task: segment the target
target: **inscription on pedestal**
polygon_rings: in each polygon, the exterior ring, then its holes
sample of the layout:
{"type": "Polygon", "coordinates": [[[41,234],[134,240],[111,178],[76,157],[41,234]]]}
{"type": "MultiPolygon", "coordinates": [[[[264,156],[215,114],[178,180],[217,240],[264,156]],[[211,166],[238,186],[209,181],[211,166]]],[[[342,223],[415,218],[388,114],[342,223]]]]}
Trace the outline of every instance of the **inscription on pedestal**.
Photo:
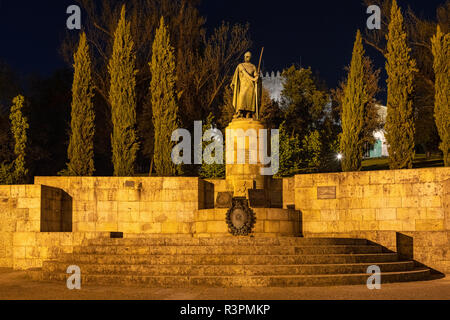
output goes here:
{"type": "Polygon", "coordinates": [[[336,187],[334,186],[331,186],[327,187],[317,187],[317,199],[336,199],[336,187]]]}

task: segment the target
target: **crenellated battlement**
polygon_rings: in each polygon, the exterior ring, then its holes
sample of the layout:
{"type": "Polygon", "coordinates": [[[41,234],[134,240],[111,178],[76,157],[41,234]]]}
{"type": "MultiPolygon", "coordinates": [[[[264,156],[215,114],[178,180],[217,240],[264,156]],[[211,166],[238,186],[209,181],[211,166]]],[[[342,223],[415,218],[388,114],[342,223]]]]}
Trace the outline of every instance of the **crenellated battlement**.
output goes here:
{"type": "Polygon", "coordinates": [[[270,72],[266,72],[266,74],[261,73],[263,87],[267,90],[269,91],[271,99],[275,101],[280,102],[281,100],[281,93],[283,89],[284,81],[280,71],[275,72],[274,71],[270,72]]]}

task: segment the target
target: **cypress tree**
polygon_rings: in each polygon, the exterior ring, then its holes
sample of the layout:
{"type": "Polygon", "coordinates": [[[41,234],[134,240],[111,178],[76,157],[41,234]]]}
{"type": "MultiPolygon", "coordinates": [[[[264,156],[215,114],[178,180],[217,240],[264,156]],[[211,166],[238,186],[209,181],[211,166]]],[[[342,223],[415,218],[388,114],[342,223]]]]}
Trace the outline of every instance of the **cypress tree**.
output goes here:
{"type": "Polygon", "coordinates": [[[439,146],[443,153],[445,166],[450,166],[450,109],[449,105],[450,95],[450,87],[449,83],[450,73],[450,32],[444,35],[441,31],[440,27],[438,25],[436,34],[432,39],[432,50],[434,58],[435,86],[435,102],[434,115],[436,124],[441,141],[439,146]]]}
{"type": "Polygon", "coordinates": [[[345,88],[342,104],[342,133],[340,141],[340,148],[343,155],[342,164],[343,171],[357,171],[361,170],[363,151],[363,136],[364,116],[365,106],[368,101],[366,86],[364,82],[364,49],[362,43],[362,39],[360,31],[358,29],[353,50],[352,59],[349,71],[348,78],[345,88]]]}
{"type": "Polygon", "coordinates": [[[81,33],[78,49],[74,56],[74,77],[72,89],[71,131],[70,141],[68,149],[68,154],[69,162],[67,165],[67,174],[73,176],[92,176],[94,172],[94,142],[95,126],[94,122],[95,118],[93,102],[93,88],[91,70],[91,62],[89,54],[89,47],[86,38],[86,33],[81,33]]]}
{"type": "Polygon", "coordinates": [[[385,128],[386,132],[386,137],[389,147],[389,164],[391,169],[395,169],[412,168],[414,153],[414,138],[415,132],[413,108],[412,102],[414,74],[416,71],[416,61],[410,57],[410,49],[407,44],[407,35],[405,28],[401,11],[397,4],[396,0],[393,0],[391,11],[391,21],[388,28],[387,42],[386,69],[388,77],[387,84],[388,88],[387,103],[387,115],[385,128]]]}
{"type": "Polygon", "coordinates": [[[130,24],[125,17],[125,4],[122,8],[119,22],[114,37],[114,42],[112,56],[109,62],[108,69],[110,76],[110,86],[109,97],[111,106],[111,110],[113,129],[111,141],[112,141],[112,159],[115,176],[129,176],[134,174],[134,168],[137,152],[139,147],[136,134],[136,78],[135,62],[136,58],[134,48],[134,44],[131,35],[131,28],[130,24]]]}
{"type": "Polygon", "coordinates": [[[152,50],[152,59],[150,63],[150,68],[152,77],[150,86],[155,140],[154,153],[154,162],[156,171],[159,176],[172,176],[181,172],[180,166],[176,166],[172,161],[171,155],[174,144],[171,140],[171,136],[173,131],[179,128],[177,96],[175,87],[176,81],[176,70],[174,50],[170,43],[170,36],[167,28],[164,23],[164,18],[161,16],[160,25],[156,32],[152,50]]]}
{"type": "Polygon", "coordinates": [[[25,161],[26,156],[27,136],[27,130],[29,126],[27,118],[23,114],[24,103],[25,99],[22,95],[19,95],[13,99],[13,105],[10,112],[11,128],[12,133],[15,141],[14,151],[16,158],[14,161],[14,170],[13,174],[14,178],[14,182],[18,184],[22,184],[26,183],[28,172],[25,161]]]}

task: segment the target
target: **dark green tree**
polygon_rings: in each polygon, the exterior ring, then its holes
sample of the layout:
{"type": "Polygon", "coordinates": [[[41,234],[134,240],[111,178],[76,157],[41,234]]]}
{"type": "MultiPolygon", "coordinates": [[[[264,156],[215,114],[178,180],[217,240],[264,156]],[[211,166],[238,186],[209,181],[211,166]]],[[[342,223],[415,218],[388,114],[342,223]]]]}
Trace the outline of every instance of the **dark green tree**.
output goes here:
{"type": "MultiPolygon", "coordinates": [[[[414,12],[413,5],[409,6],[405,11],[405,15],[404,24],[406,29],[407,35],[408,46],[412,49],[411,56],[416,61],[419,72],[416,73],[414,79],[414,95],[415,133],[415,144],[422,147],[429,157],[433,151],[438,149],[439,141],[439,137],[434,118],[434,102],[435,90],[434,88],[435,76],[433,68],[433,61],[432,46],[430,40],[436,32],[436,28],[439,23],[444,33],[450,32],[450,25],[449,21],[450,13],[450,0],[446,0],[437,5],[435,17],[425,17],[414,12]]],[[[388,27],[391,18],[390,15],[392,0],[364,0],[366,6],[373,5],[378,5],[381,9],[381,24],[382,26],[380,30],[366,30],[365,39],[366,43],[386,57],[386,36],[389,31],[388,27]]]]}
{"type": "Polygon", "coordinates": [[[343,171],[359,171],[362,165],[363,149],[363,132],[365,113],[365,108],[368,101],[368,96],[366,86],[364,82],[364,50],[360,31],[358,29],[355,41],[353,51],[347,82],[345,86],[342,104],[342,134],[340,140],[340,150],[343,155],[342,164],[343,171]]]}
{"type": "Polygon", "coordinates": [[[14,183],[14,163],[12,162],[10,163],[4,162],[0,164],[0,185],[9,185],[14,183]]]}
{"type": "MultiPolygon", "coordinates": [[[[225,169],[226,167],[225,162],[226,156],[224,150],[223,157],[223,164],[212,163],[214,164],[207,164],[204,160],[200,169],[200,177],[205,179],[214,178],[225,178],[225,169]]],[[[214,117],[211,112],[207,118],[206,122],[203,126],[203,134],[208,130],[214,129],[214,117]]],[[[207,147],[208,143],[204,141],[202,143],[203,151],[207,147]]],[[[223,133],[222,136],[223,139],[223,133]]]]}
{"type": "Polygon", "coordinates": [[[444,34],[438,25],[436,34],[432,39],[432,50],[434,57],[435,87],[435,101],[434,116],[441,141],[439,146],[443,153],[445,166],[450,166],[450,105],[449,107],[450,98],[450,33],[444,34]]]}
{"type": "Polygon", "coordinates": [[[127,21],[125,15],[125,4],[121,11],[121,15],[114,36],[114,42],[112,56],[110,59],[108,68],[110,76],[110,85],[109,98],[111,105],[111,112],[113,128],[111,141],[112,147],[112,160],[114,167],[114,176],[130,176],[134,174],[136,155],[139,148],[136,133],[136,75],[135,62],[136,58],[134,50],[134,43],[131,36],[131,26],[127,21]]]}
{"type": "MultiPolygon", "coordinates": [[[[152,46],[162,15],[168,30],[176,61],[176,86],[178,95],[179,119],[183,128],[192,129],[193,121],[206,118],[212,109],[218,123],[225,89],[227,88],[237,64],[242,61],[243,55],[251,46],[249,26],[226,23],[217,26],[205,25],[206,18],[202,16],[199,9],[201,5],[200,0],[141,0],[119,1],[102,0],[98,1],[86,0],[76,0],[83,10],[83,29],[86,33],[91,50],[93,80],[95,87],[96,128],[95,159],[97,174],[110,174],[110,141],[112,129],[110,110],[111,105],[109,97],[110,79],[107,68],[113,48],[114,33],[120,13],[121,3],[127,3],[127,20],[131,25],[131,35],[135,43],[136,59],[136,96],[137,106],[136,110],[140,148],[136,163],[136,170],[140,173],[146,173],[153,157],[154,143],[152,120],[151,97],[149,93],[149,85],[151,74],[148,64],[152,56],[152,46]]],[[[73,62],[73,56],[77,49],[79,39],[76,33],[68,31],[62,49],[66,63],[71,66],[73,62]]],[[[186,171],[191,168],[183,167],[186,171]]]]}
{"type": "Polygon", "coordinates": [[[81,33],[79,46],[74,58],[74,77],[72,89],[71,133],[68,154],[69,163],[67,165],[67,174],[73,176],[92,176],[94,172],[94,145],[95,123],[95,116],[93,102],[93,87],[91,71],[91,63],[89,53],[89,46],[87,42],[85,33],[81,33]]]}
{"type": "Polygon", "coordinates": [[[286,129],[284,121],[279,128],[279,170],[276,176],[279,177],[286,177],[291,176],[300,172],[301,145],[301,142],[298,134],[290,134],[286,129]]]}
{"type": "Polygon", "coordinates": [[[27,133],[28,127],[29,129],[28,119],[24,116],[23,111],[25,99],[22,95],[18,95],[17,97],[13,99],[13,105],[11,108],[10,116],[11,124],[11,129],[15,142],[14,152],[16,157],[14,161],[14,182],[17,184],[23,184],[27,182],[28,174],[28,170],[26,166],[27,133]]]}
{"type": "Polygon", "coordinates": [[[152,77],[150,87],[153,116],[153,121],[155,141],[154,154],[154,162],[156,171],[159,176],[173,176],[180,172],[181,168],[173,163],[171,155],[175,143],[171,141],[172,133],[179,128],[177,95],[176,88],[176,74],[174,49],[170,43],[170,36],[163,17],[161,16],[160,25],[156,32],[155,38],[153,43],[152,58],[150,65],[151,73],[152,77]]]}
{"type": "Polygon", "coordinates": [[[392,0],[391,17],[387,38],[386,69],[388,77],[387,116],[385,127],[389,153],[389,164],[391,169],[397,169],[412,168],[412,166],[415,150],[415,142],[414,138],[415,134],[413,105],[414,81],[414,75],[417,70],[415,60],[410,57],[411,50],[408,46],[405,28],[401,11],[397,4],[396,0],[392,0]]]}
{"type": "MultiPolygon", "coordinates": [[[[290,159],[299,158],[290,161],[295,162],[298,169],[307,172],[315,172],[323,170],[331,170],[329,163],[331,158],[335,159],[336,147],[339,126],[337,122],[333,120],[330,96],[317,77],[313,76],[311,69],[298,68],[293,66],[288,69],[283,71],[284,83],[284,88],[282,92],[282,102],[280,107],[282,111],[284,124],[283,129],[286,133],[280,134],[280,153],[282,148],[282,140],[283,134],[287,134],[290,139],[297,140],[301,148],[287,157],[290,159]]],[[[280,166],[282,166],[282,154],[280,154],[280,166]]]]}
{"type": "Polygon", "coordinates": [[[18,77],[9,65],[0,60],[0,163],[7,162],[12,162],[14,158],[13,143],[13,139],[11,134],[9,118],[9,110],[12,99],[15,97],[20,90],[18,83],[18,77]]]}

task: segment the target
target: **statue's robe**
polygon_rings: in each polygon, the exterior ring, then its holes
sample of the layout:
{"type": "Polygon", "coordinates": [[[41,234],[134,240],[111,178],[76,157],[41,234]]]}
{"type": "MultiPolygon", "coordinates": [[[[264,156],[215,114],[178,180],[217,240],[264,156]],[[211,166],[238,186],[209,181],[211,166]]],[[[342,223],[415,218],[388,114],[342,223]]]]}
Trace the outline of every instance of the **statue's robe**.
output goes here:
{"type": "Polygon", "coordinates": [[[236,68],[231,85],[233,89],[233,105],[236,112],[241,111],[249,111],[255,113],[257,112],[256,104],[261,105],[261,92],[262,84],[261,77],[257,83],[250,78],[255,77],[257,73],[256,67],[250,63],[242,63],[236,68]]]}

